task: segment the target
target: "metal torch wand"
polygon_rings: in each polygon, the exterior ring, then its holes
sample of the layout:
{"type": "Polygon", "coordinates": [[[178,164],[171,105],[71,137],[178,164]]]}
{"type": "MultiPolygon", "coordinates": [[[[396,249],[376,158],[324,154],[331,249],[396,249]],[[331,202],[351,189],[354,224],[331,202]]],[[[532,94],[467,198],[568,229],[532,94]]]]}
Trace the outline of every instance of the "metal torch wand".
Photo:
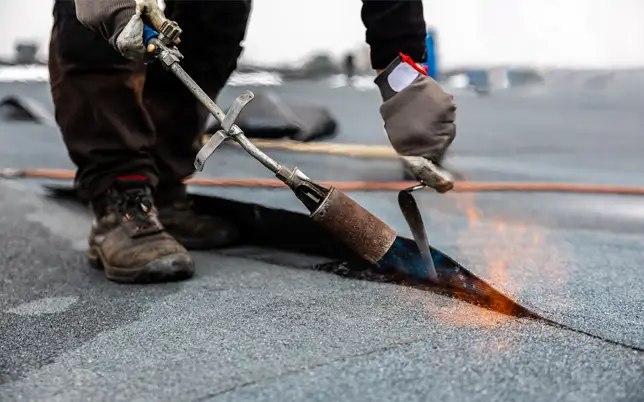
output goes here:
{"type": "Polygon", "coordinates": [[[327,188],[314,182],[296,167],[288,168],[278,163],[255,146],[234,123],[242,110],[254,97],[252,92],[246,91],[236,99],[226,115],[217,105],[184,70],[179,64],[183,57],[175,45],[179,42],[178,33],[182,32],[175,23],[167,20],[155,24],[172,35],[171,37],[158,30],[146,39],[148,54],[162,64],[163,68],[173,73],[195,96],[220,123],[221,127],[198,152],[194,165],[198,171],[202,171],[206,161],[223,141],[231,139],[239,143],[244,150],[270,170],[293,191],[296,196],[310,211],[310,217],[329,232],[337,237],[360,257],[372,263],[379,261],[388,251],[396,239],[396,232],[345,194],[333,187],[327,188]]]}

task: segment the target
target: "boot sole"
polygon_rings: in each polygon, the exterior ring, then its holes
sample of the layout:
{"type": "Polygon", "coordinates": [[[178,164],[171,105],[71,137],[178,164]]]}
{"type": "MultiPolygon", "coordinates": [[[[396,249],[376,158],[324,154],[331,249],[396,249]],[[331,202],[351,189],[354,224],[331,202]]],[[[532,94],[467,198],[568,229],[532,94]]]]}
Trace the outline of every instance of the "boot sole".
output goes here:
{"type": "Polygon", "coordinates": [[[174,254],[166,256],[151,262],[143,267],[136,269],[117,267],[109,265],[98,247],[89,247],[87,255],[88,261],[92,267],[103,271],[107,279],[117,283],[142,284],[179,281],[191,278],[194,274],[194,262],[187,254],[174,254]]]}

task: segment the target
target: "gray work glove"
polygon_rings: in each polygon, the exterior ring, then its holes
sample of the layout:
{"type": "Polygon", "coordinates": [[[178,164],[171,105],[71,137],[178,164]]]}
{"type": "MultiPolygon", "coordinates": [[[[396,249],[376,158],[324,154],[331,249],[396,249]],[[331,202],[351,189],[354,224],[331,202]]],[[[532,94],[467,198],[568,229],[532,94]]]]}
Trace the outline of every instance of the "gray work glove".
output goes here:
{"type": "Polygon", "coordinates": [[[156,0],[135,0],[135,14],[129,20],[120,33],[116,38],[116,49],[125,57],[132,60],[143,60],[146,56],[146,46],[144,42],[144,30],[145,26],[142,17],[149,7],[158,7],[156,0]]]}
{"type": "Polygon", "coordinates": [[[74,0],[76,7],[76,15],[81,24],[105,38],[111,45],[125,57],[132,60],[146,60],[147,51],[144,41],[144,33],[147,29],[142,18],[144,16],[153,23],[157,24],[166,19],[156,0],[74,0]]]}
{"type": "Polygon", "coordinates": [[[383,100],[380,111],[388,138],[394,149],[402,158],[404,163],[421,181],[440,192],[447,191],[453,187],[453,178],[440,165],[448,148],[455,138],[455,116],[456,106],[451,95],[444,92],[442,88],[407,57],[400,55],[382,72],[375,79],[383,100]]]}

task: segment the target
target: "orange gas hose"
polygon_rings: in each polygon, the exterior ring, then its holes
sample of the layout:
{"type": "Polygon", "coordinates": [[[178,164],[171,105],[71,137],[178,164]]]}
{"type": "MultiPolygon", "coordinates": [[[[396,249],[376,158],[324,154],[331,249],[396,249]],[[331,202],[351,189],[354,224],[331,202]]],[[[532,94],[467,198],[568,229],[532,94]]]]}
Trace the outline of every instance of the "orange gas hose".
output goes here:
{"type": "MultiPolygon", "coordinates": [[[[456,183],[453,191],[458,192],[544,192],[583,193],[629,195],[644,195],[644,187],[630,186],[594,185],[567,183],[543,182],[487,182],[461,181],[456,183]]],[[[245,179],[223,178],[191,178],[185,182],[190,185],[206,187],[235,187],[258,188],[282,188],[286,187],[282,182],[276,179],[245,179]]],[[[413,185],[414,181],[321,181],[317,183],[327,186],[333,186],[343,191],[398,191],[413,185]]],[[[0,168],[0,178],[35,178],[55,180],[73,180],[75,175],[74,170],[56,169],[16,169],[0,168]]]]}

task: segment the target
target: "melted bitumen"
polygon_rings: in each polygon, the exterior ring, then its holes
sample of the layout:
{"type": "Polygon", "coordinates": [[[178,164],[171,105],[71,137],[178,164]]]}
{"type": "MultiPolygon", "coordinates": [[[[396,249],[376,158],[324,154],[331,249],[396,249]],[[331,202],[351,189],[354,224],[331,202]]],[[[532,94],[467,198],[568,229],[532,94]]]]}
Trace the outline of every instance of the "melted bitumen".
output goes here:
{"type": "MultiPolygon", "coordinates": [[[[237,246],[256,246],[325,257],[334,261],[310,267],[316,270],[323,271],[350,278],[383,282],[395,283],[431,291],[454,297],[510,316],[538,318],[536,314],[518,304],[476,276],[443,252],[431,247],[432,258],[438,275],[436,279],[428,277],[424,261],[414,240],[399,236],[385,256],[374,265],[355,256],[351,250],[328,234],[305,215],[290,211],[268,208],[255,204],[239,202],[211,196],[192,195],[195,208],[204,214],[216,210],[220,216],[225,216],[239,226],[241,233],[237,246]]],[[[72,199],[76,197],[72,189],[60,187],[48,187],[54,197],[72,199]]]]}
{"type": "MultiPolygon", "coordinates": [[[[527,318],[541,321],[549,325],[579,333],[613,344],[639,351],[644,349],[615,341],[553,321],[526,308],[492,287],[442,251],[430,246],[432,257],[438,276],[436,280],[426,276],[427,270],[417,245],[414,240],[398,236],[390,249],[378,263],[371,263],[359,258],[345,245],[332,237],[304,214],[216,197],[192,194],[191,198],[198,213],[209,214],[214,211],[232,221],[240,228],[241,236],[235,246],[255,246],[323,257],[332,261],[311,266],[311,269],[353,279],[396,284],[445,295],[503,314],[518,318],[527,318]]],[[[81,201],[70,187],[45,186],[54,199],[81,201]]]]}
{"type": "Polygon", "coordinates": [[[440,250],[431,247],[433,261],[438,275],[437,280],[423,275],[427,272],[423,260],[416,244],[413,240],[402,237],[398,237],[387,254],[377,263],[373,264],[357,259],[348,259],[344,261],[336,261],[316,266],[315,269],[350,278],[397,284],[434,292],[459,299],[500,313],[520,318],[531,318],[540,319],[541,317],[515,302],[476,276],[440,250]]]}

